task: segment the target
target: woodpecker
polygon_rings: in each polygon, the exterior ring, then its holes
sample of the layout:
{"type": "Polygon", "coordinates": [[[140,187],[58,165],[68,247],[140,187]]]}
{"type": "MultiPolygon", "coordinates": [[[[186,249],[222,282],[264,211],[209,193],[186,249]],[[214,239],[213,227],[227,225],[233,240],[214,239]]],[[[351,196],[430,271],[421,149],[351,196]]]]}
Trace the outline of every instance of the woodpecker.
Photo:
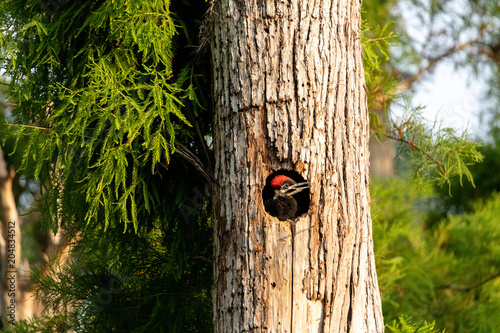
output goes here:
{"type": "Polygon", "coordinates": [[[298,183],[284,175],[277,175],[271,180],[270,184],[274,191],[274,196],[264,202],[265,208],[268,213],[282,221],[296,217],[298,206],[296,199],[294,195],[310,187],[308,182],[302,182],[298,183]]]}

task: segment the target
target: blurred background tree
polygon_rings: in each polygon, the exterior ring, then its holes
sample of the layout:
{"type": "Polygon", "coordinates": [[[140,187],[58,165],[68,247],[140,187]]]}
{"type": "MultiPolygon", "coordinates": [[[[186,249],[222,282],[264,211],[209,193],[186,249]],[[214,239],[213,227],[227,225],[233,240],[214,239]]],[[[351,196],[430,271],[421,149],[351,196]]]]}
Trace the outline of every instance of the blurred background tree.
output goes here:
{"type": "MultiPolygon", "coordinates": [[[[500,98],[499,52],[500,36],[500,8],[495,1],[400,1],[365,2],[365,17],[373,17],[379,27],[390,21],[396,21],[394,29],[404,34],[399,38],[400,46],[389,48],[390,58],[385,64],[386,71],[398,79],[400,89],[417,91],[422,83],[431,78],[439,66],[452,64],[456,70],[464,69],[471,73],[471,82],[483,82],[484,94],[481,114],[472,115],[483,119],[481,134],[482,144],[479,150],[484,157],[483,162],[470,166],[469,170],[474,182],[468,182],[460,177],[451,177],[444,184],[420,182],[418,186],[409,177],[418,163],[407,155],[412,153],[407,143],[396,143],[395,179],[373,180],[372,189],[374,203],[372,208],[379,279],[382,291],[384,315],[388,323],[402,314],[411,314],[414,320],[436,321],[436,327],[451,332],[493,332],[499,329],[498,319],[500,288],[500,273],[498,262],[498,244],[500,229],[498,217],[500,179],[497,172],[500,161],[498,126],[500,98]]],[[[398,98],[389,100],[388,109],[397,109],[398,98]]],[[[403,124],[392,114],[392,121],[403,124]]]]}

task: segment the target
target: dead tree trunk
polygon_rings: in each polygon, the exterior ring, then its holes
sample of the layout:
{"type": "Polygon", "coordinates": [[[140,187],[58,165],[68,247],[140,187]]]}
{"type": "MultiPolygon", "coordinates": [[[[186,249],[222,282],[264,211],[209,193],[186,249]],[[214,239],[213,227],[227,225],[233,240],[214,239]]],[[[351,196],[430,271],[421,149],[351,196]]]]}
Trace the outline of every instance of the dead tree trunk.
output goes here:
{"type": "Polygon", "coordinates": [[[271,0],[267,1],[214,0],[210,17],[214,87],[214,146],[216,158],[214,196],[214,316],[216,332],[380,332],[384,330],[373,252],[369,188],[369,121],[365,95],[360,34],[360,1],[271,0]],[[270,174],[292,169],[311,184],[309,211],[293,221],[280,221],[266,213],[261,196],[270,174]]]}

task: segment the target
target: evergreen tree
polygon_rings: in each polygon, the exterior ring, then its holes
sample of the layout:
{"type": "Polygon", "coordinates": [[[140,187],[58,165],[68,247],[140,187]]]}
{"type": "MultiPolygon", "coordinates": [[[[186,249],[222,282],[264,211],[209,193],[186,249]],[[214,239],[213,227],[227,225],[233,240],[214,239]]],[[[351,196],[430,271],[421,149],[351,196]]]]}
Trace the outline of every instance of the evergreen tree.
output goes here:
{"type": "Polygon", "coordinates": [[[202,1],[190,4],[178,3],[142,1],[109,2],[77,1],[48,8],[43,2],[7,1],[2,3],[2,65],[11,81],[10,96],[17,104],[14,114],[22,125],[18,128],[21,136],[30,136],[30,141],[25,151],[24,172],[38,181],[44,194],[38,204],[44,227],[53,231],[62,230],[70,247],[72,261],[56,265],[57,257],[39,268],[33,275],[40,295],[48,305],[49,314],[63,318],[53,324],[80,331],[162,331],[211,331],[211,311],[209,306],[211,295],[211,245],[210,199],[206,192],[207,182],[195,168],[205,164],[208,176],[211,154],[204,140],[210,126],[206,88],[209,82],[206,59],[193,52],[192,46],[198,45],[196,31],[207,5],[202,1]]]}

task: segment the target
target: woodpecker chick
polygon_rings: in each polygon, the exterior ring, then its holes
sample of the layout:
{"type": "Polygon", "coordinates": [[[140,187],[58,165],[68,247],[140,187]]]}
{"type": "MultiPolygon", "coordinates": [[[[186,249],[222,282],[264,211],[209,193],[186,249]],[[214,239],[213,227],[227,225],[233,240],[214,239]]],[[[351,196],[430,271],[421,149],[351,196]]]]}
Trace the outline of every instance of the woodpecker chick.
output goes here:
{"type": "Polygon", "coordinates": [[[278,175],[272,179],[270,184],[274,191],[274,196],[264,202],[265,208],[268,213],[282,221],[296,217],[298,206],[297,201],[294,195],[310,187],[308,182],[303,182],[297,183],[293,180],[285,175],[278,175]]]}

